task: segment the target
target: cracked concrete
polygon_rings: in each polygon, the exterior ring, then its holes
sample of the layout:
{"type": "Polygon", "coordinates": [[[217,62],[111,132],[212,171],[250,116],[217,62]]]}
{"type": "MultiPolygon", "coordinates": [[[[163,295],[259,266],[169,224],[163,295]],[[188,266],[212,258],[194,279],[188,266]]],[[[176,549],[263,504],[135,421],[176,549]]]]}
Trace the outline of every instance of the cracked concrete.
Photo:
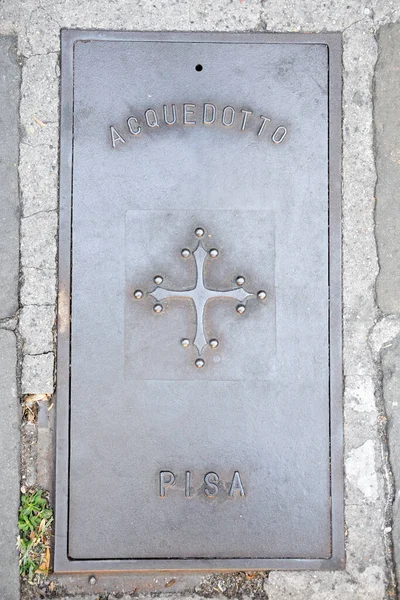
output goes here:
{"type": "Polygon", "coordinates": [[[394,479],[392,491],[393,507],[393,521],[387,523],[387,529],[392,528],[392,536],[394,544],[394,557],[397,568],[397,578],[399,581],[400,575],[400,491],[397,484],[400,480],[400,450],[399,446],[400,432],[400,396],[399,392],[400,388],[400,335],[389,345],[388,343],[382,350],[382,381],[388,425],[389,447],[392,468],[394,479]],[[394,485],[394,481],[397,485],[397,491],[394,485]]]}
{"type": "MultiPolygon", "coordinates": [[[[21,186],[23,190],[22,200],[23,208],[23,217],[29,217],[42,211],[46,212],[52,210],[57,210],[57,199],[51,191],[57,186],[58,180],[57,147],[52,145],[43,144],[41,147],[41,163],[35,164],[34,157],[37,152],[37,147],[26,144],[21,153],[20,165],[21,173],[21,186]]],[[[47,127],[47,124],[42,125],[47,127]]]]}
{"type": "MultiPolygon", "coordinates": [[[[400,21],[399,0],[355,0],[330,2],[279,0],[273,3],[262,0],[171,1],[125,0],[104,5],[104,0],[40,2],[36,0],[24,0],[17,5],[10,1],[0,17],[0,33],[17,32],[22,66],[20,121],[21,138],[19,168],[22,209],[21,236],[21,291],[22,319],[21,330],[27,354],[23,358],[22,393],[53,393],[54,356],[51,347],[52,324],[49,315],[54,309],[56,296],[56,252],[58,190],[59,32],[61,27],[146,30],[297,31],[343,31],[343,243],[344,361],[344,400],[346,485],[345,514],[348,534],[346,544],[346,571],[333,573],[293,572],[271,572],[262,585],[269,600],[377,600],[395,597],[396,587],[393,548],[399,565],[399,496],[394,497],[394,478],[399,482],[398,429],[399,351],[400,319],[399,310],[398,227],[398,162],[398,71],[389,71],[398,59],[398,27],[390,24],[400,21]],[[373,107],[375,93],[375,121],[378,157],[375,163],[373,107]],[[42,310],[45,317],[39,321],[27,317],[42,310]],[[392,189],[382,188],[389,179],[392,183],[392,189]],[[378,242],[379,262],[375,234],[375,216],[378,242]],[[393,500],[395,517],[392,522],[393,500]]],[[[177,575],[176,587],[168,591],[168,598],[187,591],[190,596],[203,577],[177,575]]],[[[74,579],[63,577],[64,593],[93,595],[86,578],[74,579]]],[[[152,576],[137,577],[138,591],[165,592],[164,583],[152,576]]],[[[97,581],[96,592],[117,590],[115,581],[103,576],[97,581]]],[[[36,480],[35,468],[30,470],[32,483],[36,480]]],[[[38,426],[33,425],[33,438],[38,426]]],[[[215,595],[225,595],[216,589],[215,595]]]]}

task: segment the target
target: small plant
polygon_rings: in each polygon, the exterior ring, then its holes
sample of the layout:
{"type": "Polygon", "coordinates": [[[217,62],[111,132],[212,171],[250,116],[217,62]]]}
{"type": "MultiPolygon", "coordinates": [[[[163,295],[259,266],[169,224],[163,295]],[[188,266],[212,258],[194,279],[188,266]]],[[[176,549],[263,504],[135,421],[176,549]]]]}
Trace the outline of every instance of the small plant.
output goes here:
{"type": "Polygon", "coordinates": [[[18,528],[19,526],[18,546],[20,555],[19,562],[20,574],[31,582],[34,582],[35,576],[40,574],[47,575],[48,573],[50,560],[50,527],[53,521],[53,512],[48,506],[48,500],[43,496],[43,490],[29,490],[21,496],[21,504],[19,510],[18,528]]]}

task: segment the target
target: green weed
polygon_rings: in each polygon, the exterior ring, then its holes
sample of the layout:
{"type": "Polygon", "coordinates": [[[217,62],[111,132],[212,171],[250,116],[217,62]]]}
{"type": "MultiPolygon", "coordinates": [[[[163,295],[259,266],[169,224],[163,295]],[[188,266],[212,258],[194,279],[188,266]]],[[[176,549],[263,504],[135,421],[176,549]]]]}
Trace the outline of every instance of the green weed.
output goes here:
{"type": "Polygon", "coordinates": [[[48,506],[48,501],[43,495],[43,490],[30,490],[21,496],[21,504],[19,510],[18,528],[19,526],[18,546],[20,555],[19,562],[20,574],[29,581],[33,582],[37,574],[42,574],[47,575],[49,569],[50,557],[50,528],[53,521],[53,512],[48,506]]]}

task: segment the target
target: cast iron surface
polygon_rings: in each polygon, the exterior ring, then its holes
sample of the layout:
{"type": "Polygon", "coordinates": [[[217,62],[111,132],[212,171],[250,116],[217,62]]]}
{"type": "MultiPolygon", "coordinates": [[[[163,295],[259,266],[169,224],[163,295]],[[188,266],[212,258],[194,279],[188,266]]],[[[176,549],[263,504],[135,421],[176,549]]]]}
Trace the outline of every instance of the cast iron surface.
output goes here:
{"type": "MultiPolygon", "coordinates": [[[[247,300],[255,295],[238,286],[232,289],[224,290],[213,290],[208,288],[205,281],[204,266],[205,261],[210,255],[212,259],[217,259],[219,254],[217,249],[211,249],[208,253],[200,242],[192,253],[196,264],[196,280],[194,286],[186,290],[170,290],[163,287],[158,287],[150,293],[158,302],[176,298],[187,298],[192,300],[196,314],[196,318],[195,333],[193,343],[200,357],[207,342],[204,319],[206,306],[209,300],[220,298],[228,298],[236,301],[236,311],[240,314],[245,312],[247,300]]],[[[163,311],[163,305],[158,303],[153,308],[157,312],[163,311]]],[[[162,282],[162,276],[155,276],[155,283],[159,278],[162,282]]],[[[181,255],[186,250],[182,249],[181,255]]],[[[209,342],[214,338],[210,338],[209,342]]]]}
{"type": "Polygon", "coordinates": [[[340,233],[340,35],[131,33],[64,31],[62,38],[62,82],[58,354],[55,570],[61,572],[109,570],[327,568],[344,566],[342,467],[340,233]],[[195,368],[200,353],[205,366],[195,368]],[[163,306],[159,313],[153,310],[155,301],[163,306]],[[195,299],[186,295],[197,290],[195,299]]]}

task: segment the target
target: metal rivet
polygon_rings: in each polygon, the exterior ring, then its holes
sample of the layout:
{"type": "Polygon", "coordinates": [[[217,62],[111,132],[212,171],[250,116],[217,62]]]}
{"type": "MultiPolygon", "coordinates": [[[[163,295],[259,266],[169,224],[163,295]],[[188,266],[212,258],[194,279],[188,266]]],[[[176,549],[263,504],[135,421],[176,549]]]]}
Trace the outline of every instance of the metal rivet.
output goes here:
{"type": "Polygon", "coordinates": [[[265,291],[261,290],[257,293],[257,297],[261,300],[264,300],[265,299],[267,295],[265,291]]]}
{"type": "Polygon", "coordinates": [[[137,299],[141,299],[143,296],[143,291],[139,289],[134,291],[134,297],[137,299]]]}
{"type": "Polygon", "coordinates": [[[195,233],[195,234],[197,237],[201,237],[203,236],[205,232],[203,228],[199,227],[200,228],[196,228],[195,233]]]}
{"type": "Polygon", "coordinates": [[[96,582],[97,581],[95,575],[94,577],[93,575],[88,578],[88,582],[90,585],[94,585],[96,582]]]}
{"type": "Polygon", "coordinates": [[[200,358],[195,361],[195,365],[197,368],[201,368],[204,367],[205,363],[206,362],[202,359],[200,358]]]}
{"type": "Polygon", "coordinates": [[[153,311],[157,313],[159,313],[163,311],[163,306],[160,304],[155,304],[153,307],[153,311]]]}
{"type": "Polygon", "coordinates": [[[157,283],[155,284],[160,285],[163,281],[163,277],[158,275],[154,277],[154,283],[157,283]]]}
{"type": "Polygon", "coordinates": [[[236,310],[239,314],[243,314],[245,312],[246,308],[243,304],[238,304],[236,308],[236,310]]]}
{"type": "Polygon", "coordinates": [[[245,278],[242,276],[238,276],[236,279],[236,281],[237,285],[242,286],[245,282],[245,278]]]}
{"type": "Polygon", "coordinates": [[[219,253],[217,249],[214,248],[209,251],[210,256],[213,258],[217,257],[219,253]]]}
{"type": "Polygon", "coordinates": [[[185,338],[181,340],[181,345],[185,348],[187,348],[190,344],[190,340],[186,338],[185,338]]]}
{"type": "Polygon", "coordinates": [[[214,338],[215,339],[210,339],[209,344],[211,348],[216,348],[219,344],[218,340],[214,338]]]}
{"type": "Polygon", "coordinates": [[[190,256],[191,252],[189,249],[185,248],[181,250],[181,253],[182,257],[186,258],[190,256]]]}

